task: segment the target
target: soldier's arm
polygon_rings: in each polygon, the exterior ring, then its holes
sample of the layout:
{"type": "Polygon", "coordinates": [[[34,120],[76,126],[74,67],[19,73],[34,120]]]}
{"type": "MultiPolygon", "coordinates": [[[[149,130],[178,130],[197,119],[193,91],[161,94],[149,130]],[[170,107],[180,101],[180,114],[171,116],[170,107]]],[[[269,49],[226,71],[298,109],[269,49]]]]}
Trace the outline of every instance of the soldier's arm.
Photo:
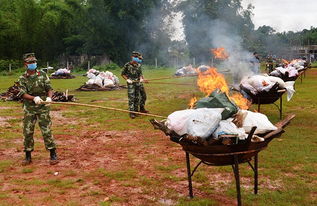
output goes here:
{"type": "Polygon", "coordinates": [[[31,95],[27,94],[23,94],[22,98],[28,100],[33,101],[33,100],[35,97],[31,95]]]}
{"type": "Polygon", "coordinates": [[[142,69],[140,66],[140,81],[146,83],[148,83],[148,80],[145,79],[143,75],[142,69]]]}
{"type": "Polygon", "coordinates": [[[28,94],[27,92],[27,88],[25,83],[21,77],[18,81],[19,89],[19,94],[18,92],[17,96],[27,100],[31,100],[31,102],[34,98],[34,96],[28,94]]]}
{"type": "Polygon", "coordinates": [[[127,68],[125,64],[122,70],[121,75],[126,81],[128,78],[129,77],[125,74],[127,74],[126,70],[127,72],[127,68]]]}
{"type": "Polygon", "coordinates": [[[129,78],[127,76],[122,74],[121,76],[126,80],[129,78]]]}
{"type": "Polygon", "coordinates": [[[51,85],[50,80],[47,74],[45,72],[44,76],[46,77],[44,79],[45,83],[45,89],[47,93],[47,96],[51,98],[53,94],[53,89],[51,85]]]}

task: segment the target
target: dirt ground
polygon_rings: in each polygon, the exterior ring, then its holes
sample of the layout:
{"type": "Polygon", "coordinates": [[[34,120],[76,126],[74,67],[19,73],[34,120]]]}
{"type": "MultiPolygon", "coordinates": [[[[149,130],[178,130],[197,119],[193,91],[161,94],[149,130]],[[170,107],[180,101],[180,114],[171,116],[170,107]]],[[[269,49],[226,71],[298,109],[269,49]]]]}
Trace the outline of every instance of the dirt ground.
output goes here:
{"type": "MultiPolygon", "coordinates": [[[[21,150],[23,143],[23,138],[10,140],[15,146],[8,149],[0,148],[0,161],[9,161],[10,165],[2,175],[0,179],[4,184],[0,189],[5,195],[2,199],[7,205],[66,205],[100,205],[108,203],[112,205],[176,205],[180,198],[186,199],[188,194],[185,155],[180,146],[172,142],[160,131],[153,130],[149,131],[97,131],[75,130],[70,129],[60,134],[54,134],[58,146],[59,164],[54,166],[49,165],[49,154],[44,148],[41,136],[37,132],[35,150],[32,154],[33,161],[31,165],[23,167],[21,163],[24,154],[21,150]]],[[[201,183],[193,181],[194,195],[203,198],[212,199],[222,205],[234,205],[236,200],[221,194],[221,189],[224,185],[233,184],[233,176],[227,173],[219,174],[211,172],[208,177],[209,186],[216,191],[211,194],[196,189],[201,183]]],[[[52,113],[53,122],[58,125],[76,121],[62,117],[60,111],[52,113]]],[[[6,124],[5,119],[1,119],[2,125],[6,124]]]]}

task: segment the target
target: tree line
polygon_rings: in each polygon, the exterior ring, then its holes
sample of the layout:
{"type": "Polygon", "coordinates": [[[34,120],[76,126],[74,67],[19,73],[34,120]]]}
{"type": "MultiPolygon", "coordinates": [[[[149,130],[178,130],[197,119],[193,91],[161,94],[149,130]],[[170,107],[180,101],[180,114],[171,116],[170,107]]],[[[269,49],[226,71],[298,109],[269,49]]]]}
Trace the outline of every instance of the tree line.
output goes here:
{"type": "Polygon", "coordinates": [[[22,54],[26,52],[36,52],[37,56],[44,61],[51,61],[62,55],[98,55],[107,54],[112,61],[118,64],[122,64],[128,60],[132,50],[139,50],[145,53],[148,60],[158,59],[159,64],[166,65],[171,56],[192,58],[197,56],[197,61],[204,61],[208,56],[211,44],[205,44],[213,38],[209,28],[211,20],[219,20],[229,25],[229,32],[237,34],[241,37],[241,43],[244,48],[250,51],[257,51],[264,54],[284,52],[290,45],[317,44],[317,28],[313,28],[299,32],[289,32],[277,33],[269,26],[264,25],[255,30],[251,17],[253,9],[251,4],[244,10],[241,5],[241,0],[184,0],[175,6],[177,1],[163,0],[0,0],[0,59],[21,59],[22,54]],[[185,37],[185,41],[171,41],[173,32],[172,21],[174,12],[182,12],[185,37]]]}
{"type": "Polygon", "coordinates": [[[53,60],[61,55],[79,55],[83,54],[92,55],[96,55],[107,54],[112,61],[120,63],[126,61],[129,56],[130,52],[143,45],[149,50],[152,56],[158,56],[159,51],[155,49],[161,42],[165,42],[170,39],[162,23],[164,16],[169,8],[169,4],[168,0],[162,0],[158,1],[154,0],[91,0],[0,0],[0,59],[21,59],[22,54],[29,51],[35,51],[38,57],[44,60],[53,60]],[[150,21],[149,16],[154,15],[157,10],[161,11],[157,13],[156,22],[150,21]]]}

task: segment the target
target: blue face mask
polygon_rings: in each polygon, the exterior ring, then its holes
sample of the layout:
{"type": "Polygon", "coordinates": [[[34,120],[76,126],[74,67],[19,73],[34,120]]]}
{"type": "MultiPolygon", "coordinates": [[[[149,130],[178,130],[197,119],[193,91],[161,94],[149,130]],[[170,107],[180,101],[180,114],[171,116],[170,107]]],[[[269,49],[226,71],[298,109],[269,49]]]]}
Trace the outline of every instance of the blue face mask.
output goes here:
{"type": "Polygon", "coordinates": [[[37,63],[32,63],[34,64],[27,64],[27,68],[30,70],[35,70],[37,67],[37,63]]]}
{"type": "Polygon", "coordinates": [[[138,63],[142,63],[142,60],[136,57],[132,57],[132,60],[138,63]]]}

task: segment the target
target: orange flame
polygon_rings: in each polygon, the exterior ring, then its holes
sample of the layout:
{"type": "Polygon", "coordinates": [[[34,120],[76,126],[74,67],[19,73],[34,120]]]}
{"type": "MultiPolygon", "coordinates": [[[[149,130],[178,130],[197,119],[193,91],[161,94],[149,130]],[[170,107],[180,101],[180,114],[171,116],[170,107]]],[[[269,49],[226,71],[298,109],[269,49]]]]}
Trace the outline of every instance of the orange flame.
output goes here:
{"type": "Polygon", "coordinates": [[[225,79],[223,75],[218,73],[216,69],[217,68],[212,68],[210,66],[208,70],[203,72],[199,72],[198,75],[197,84],[200,90],[201,91],[207,96],[216,89],[220,89],[223,92],[228,93],[229,91],[229,89],[225,79]]]}
{"type": "Polygon", "coordinates": [[[292,60],[291,60],[290,64],[294,64],[302,60],[300,59],[294,59],[292,60]]]}
{"type": "Polygon", "coordinates": [[[236,94],[232,94],[230,97],[231,100],[234,101],[235,104],[241,109],[247,110],[251,105],[251,102],[245,98],[239,93],[234,93],[236,94]]]}
{"type": "Polygon", "coordinates": [[[198,98],[194,97],[192,99],[191,97],[190,103],[188,105],[191,110],[195,105],[196,101],[197,103],[197,99],[198,98]]]}
{"type": "Polygon", "coordinates": [[[215,55],[213,56],[217,59],[223,59],[223,60],[228,58],[229,56],[227,52],[226,52],[224,48],[213,48],[215,49],[211,49],[211,52],[215,55]]]}
{"type": "Polygon", "coordinates": [[[286,60],[284,59],[280,60],[285,64],[288,65],[290,63],[286,60]]]}
{"type": "MultiPolygon", "coordinates": [[[[242,109],[248,109],[252,103],[245,98],[241,95],[242,94],[237,93],[230,95],[229,92],[229,88],[227,83],[223,75],[219,73],[218,73],[216,68],[209,67],[208,71],[200,72],[198,69],[198,75],[197,84],[201,92],[202,92],[207,96],[209,96],[214,90],[218,89],[226,94],[231,100],[235,102],[238,107],[242,109]]],[[[193,107],[198,98],[195,97],[191,99],[189,104],[190,108],[194,108],[193,107]]]]}

